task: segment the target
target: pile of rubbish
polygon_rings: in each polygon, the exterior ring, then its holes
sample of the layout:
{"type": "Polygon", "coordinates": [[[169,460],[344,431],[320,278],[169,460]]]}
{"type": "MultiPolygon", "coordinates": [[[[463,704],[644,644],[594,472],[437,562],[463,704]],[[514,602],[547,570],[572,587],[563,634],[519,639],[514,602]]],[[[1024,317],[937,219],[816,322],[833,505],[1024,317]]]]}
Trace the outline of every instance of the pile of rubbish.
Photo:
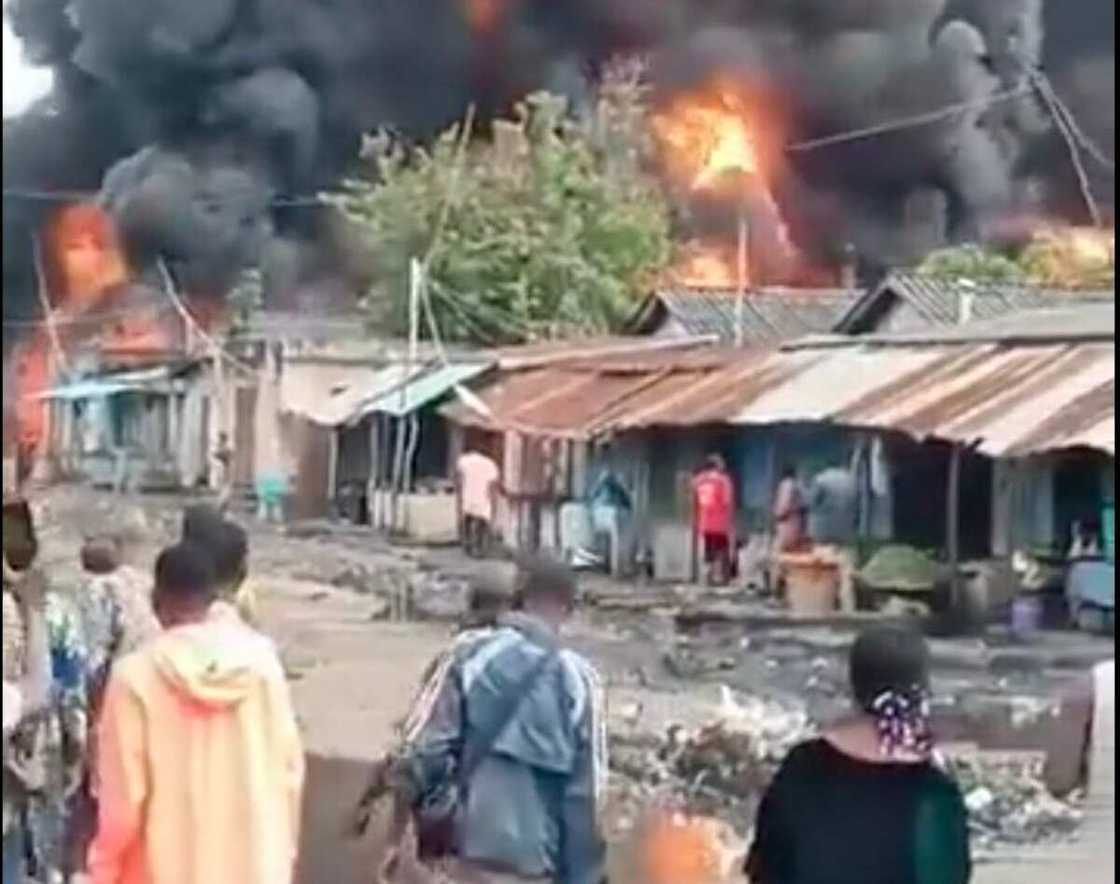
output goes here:
{"type": "MultiPolygon", "coordinates": [[[[754,696],[737,696],[724,686],[716,712],[707,723],[690,729],[674,724],[663,735],[618,732],[612,735],[611,820],[615,835],[630,832],[652,805],[670,806],[687,815],[716,818],[744,835],[751,830],[760,797],[791,747],[818,734],[805,709],[796,704],[754,696]]],[[[998,847],[1059,842],[1075,838],[1082,816],[1076,805],[1050,797],[1042,778],[1042,757],[1026,753],[1000,753],[972,750],[952,754],[945,759],[965,798],[969,812],[974,851],[979,856],[998,847]]]]}
{"type": "Polygon", "coordinates": [[[999,846],[1058,843],[1074,839],[1083,816],[1075,803],[1068,803],[1051,796],[1042,780],[1043,757],[1025,754],[976,753],[949,757],[948,763],[964,794],[974,850],[979,853],[989,852],[999,846]]]}
{"type": "Polygon", "coordinates": [[[719,818],[744,833],[751,827],[759,799],[789,749],[816,732],[804,708],[756,696],[738,697],[723,686],[719,706],[710,721],[691,731],[675,724],[662,736],[615,734],[611,749],[613,796],[619,828],[627,830],[651,802],[674,806],[688,813],[719,818]]]}

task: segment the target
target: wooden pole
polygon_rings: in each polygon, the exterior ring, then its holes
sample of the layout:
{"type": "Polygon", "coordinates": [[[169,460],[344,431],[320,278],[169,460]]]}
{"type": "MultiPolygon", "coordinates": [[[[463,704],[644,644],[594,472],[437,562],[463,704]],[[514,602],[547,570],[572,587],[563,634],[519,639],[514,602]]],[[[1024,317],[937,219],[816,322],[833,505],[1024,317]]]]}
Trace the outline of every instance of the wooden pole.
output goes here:
{"type": "Polygon", "coordinates": [[[329,428],[329,452],[327,486],[327,503],[328,517],[333,518],[338,515],[335,509],[337,494],[337,480],[339,456],[339,429],[337,426],[329,428]]]}
{"type": "Polygon", "coordinates": [[[370,449],[370,467],[367,482],[367,515],[371,529],[376,530],[379,526],[379,504],[381,452],[379,423],[376,414],[369,415],[368,442],[370,449]]]}
{"type": "Polygon", "coordinates": [[[50,384],[55,384],[54,371],[59,370],[69,375],[69,368],[66,357],[57,328],[54,312],[51,305],[46,274],[40,241],[37,234],[33,234],[32,240],[36,275],[36,290],[51,350],[54,364],[50,366],[51,377],[50,384]]]}
{"type": "Polygon", "coordinates": [[[947,500],[947,544],[950,572],[950,606],[954,613],[961,612],[960,572],[959,574],[960,554],[959,520],[960,516],[960,481],[962,454],[961,446],[955,442],[951,448],[948,475],[947,500]]]}
{"type": "Polygon", "coordinates": [[[398,530],[400,519],[398,509],[405,490],[402,486],[405,476],[405,459],[407,455],[407,435],[408,423],[405,418],[409,384],[412,378],[418,352],[420,286],[421,282],[421,266],[417,258],[412,258],[409,267],[409,330],[408,349],[404,364],[399,393],[399,415],[395,418],[396,436],[391,491],[391,531],[398,530]]]}
{"type": "Polygon", "coordinates": [[[735,334],[734,338],[736,346],[742,346],[744,338],[744,321],[748,266],[748,223],[745,205],[740,207],[738,229],[738,264],[737,283],[738,287],[735,314],[735,334]]]}

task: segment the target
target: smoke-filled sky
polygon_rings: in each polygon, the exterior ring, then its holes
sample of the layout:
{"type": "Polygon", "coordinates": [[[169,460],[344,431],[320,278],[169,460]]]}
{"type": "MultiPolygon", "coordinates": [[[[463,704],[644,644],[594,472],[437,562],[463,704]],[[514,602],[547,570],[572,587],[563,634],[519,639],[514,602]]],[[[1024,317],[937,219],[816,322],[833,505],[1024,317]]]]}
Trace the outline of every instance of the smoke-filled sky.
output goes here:
{"type": "MultiPolygon", "coordinates": [[[[10,0],[11,23],[30,61],[54,72],[50,98],[9,119],[8,51],[5,55],[4,187],[99,190],[139,267],[162,255],[188,292],[221,296],[245,264],[260,264],[270,297],[296,303],[333,284],[346,257],[327,211],[290,202],[331,185],[354,158],[361,133],[384,125],[421,139],[456,120],[472,102],[484,118],[534,88],[552,88],[579,100],[593,90],[596,67],[616,52],[646,52],[661,93],[694,85],[715,72],[729,73],[779,107],[786,143],[885,122],[960,102],[988,103],[999,92],[1022,88],[1035,68],[1044,67],[1087,134],[1111,157],[1114,151],[1114,5],[1108,0],[445,0],[10,0]]],[[[772,184],[797,245],[815,259],[829,258],[850,243],[871,264],[911,259],[948,238],[974,237],[1012,217],[1040,216],[1082,221],[1086,215],[1064,147],[1037,102],[1026,96],[930,126],[790,157],[772,184]]],[[[4,316],[29,308],[29,235],[44,219],[43,203],[4,199],[4,316]]],[[[1111,212],[1112,177],[1094,174],[1094,193],[1111,212]]]]}

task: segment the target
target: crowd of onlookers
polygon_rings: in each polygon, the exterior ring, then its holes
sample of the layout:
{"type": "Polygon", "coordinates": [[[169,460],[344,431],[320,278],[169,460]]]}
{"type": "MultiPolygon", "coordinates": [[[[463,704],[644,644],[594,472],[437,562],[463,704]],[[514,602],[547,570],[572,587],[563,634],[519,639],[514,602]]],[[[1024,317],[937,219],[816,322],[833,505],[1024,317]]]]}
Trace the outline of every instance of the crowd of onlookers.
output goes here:
{"type": "Polygon", "coordinates": [[[58,588],[39,564],[39,545],[31,509],[25,500],[4,500],[4,788],[3,884],[66,882],[85,872],[96,882],[285,880],[256,874],[261,858],[220,852],[221,841],[253,843],[243,835],[253,823],[288,844],[284,864],[290,870],[303,757],[281,667],[271,644],[254,630],[257,592],[248,576],[248,539],[244,529],[204,504],[185,511],[180,541],[162,552],[151,571],[136,566],[145,528],[127,518],[106,527],[92,526],[80,550],[80,587],[58,588]],[[205,731],[226,720],[226,742],[212,742],[205,731]],[[201,834],[217,840],[208,849],[195,839],[201,834]],[[277,811],[276,798],[285,795],[288,811],[277,811]],[[286,823],[278,827],[270,817],[278,813],[286,823]]]}
{"type": "MultiPolygon", "coordinates": [[[[94,884],[285,884],[292,880],[298,852],[304,757],[284,671],[273,644],[258,630],[257,589],[249,576],[247,534],[238,525],[206,505],[187,509],[178,541],[160,552],[150,572],[136,565],[142,530],[126,521],[90,536],[81,547],[82,586],[62,592],[39,565],[35,524],[26,501],[4,501],[4,691],[3,884],[56,884],[86,873],[94,884]]],[[[517,882],[601,884],[607,880],[607,851],[601,825],[608,769],[604,685],[592,664],[563,643],[563,627],[577,605],[577,583],[570,569],[545,557],[520,559],[506,587],[496,571],[476,585],[474,617],[428,668],[396,744],[382,759],[359,810],[366,821],[377,798],[389,798],[393,812],[380,879],[387,882],[416,861],[436,880],[459,884],[517,882]]],[[[761,802],[745,873],[757,884],[965,884],[971,877],[967,814],[959,788],[939,761],[929,717],[930,651],[920,634],[878,626],[858,636],[850,655],[853,714],[790,752],[761,802]]],[[[1113,800],[1114,663],[1099,667],[1056,721],[1067,730],[1050,771],[1069,788],[1087,772],[1097,801],[1113,800]]],[[[657,863],[633,872],[635,884],[703,884],[670,878],[657,863]]]]}

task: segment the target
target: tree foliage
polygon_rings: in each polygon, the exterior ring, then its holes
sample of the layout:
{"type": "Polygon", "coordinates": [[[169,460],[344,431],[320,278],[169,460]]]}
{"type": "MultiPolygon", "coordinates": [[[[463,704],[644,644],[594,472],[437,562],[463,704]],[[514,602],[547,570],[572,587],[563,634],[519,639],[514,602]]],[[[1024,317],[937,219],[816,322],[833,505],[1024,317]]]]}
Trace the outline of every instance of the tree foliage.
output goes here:
{"type": "Polygon", "coordinates": [[[945,248],[930,253],[918,269],[919,274],[949,280],[968,280],[979,283],[1025,283],[1027,279],[1023,268],[1012,257],[972,244],[945,248]]]}
{"type": "Polygon", "coordinates": [[[413,257],[428,258],[428,300],[444,340],[476,343],[508,343],[567,334],[605,333],[616,327],[670,257],[669,210],[658,184],[646,170],[650,148],[645,135],[643,91],[635,71],[618,69],[605,79],[592,112],[574,119],[564,99],[543,92],[529,96],[510,119],[493,122],[488,138],[475,137],[461,125],[447,131],[428,148],[406,149],[383,135],[367,140],[363,155],[374,165],[369,178],[349,181],[335,202],[361,232],[373,267],[368,303],[372,318],[381,328],[397,334],[406,330],[409,262],[413,257]]]}

